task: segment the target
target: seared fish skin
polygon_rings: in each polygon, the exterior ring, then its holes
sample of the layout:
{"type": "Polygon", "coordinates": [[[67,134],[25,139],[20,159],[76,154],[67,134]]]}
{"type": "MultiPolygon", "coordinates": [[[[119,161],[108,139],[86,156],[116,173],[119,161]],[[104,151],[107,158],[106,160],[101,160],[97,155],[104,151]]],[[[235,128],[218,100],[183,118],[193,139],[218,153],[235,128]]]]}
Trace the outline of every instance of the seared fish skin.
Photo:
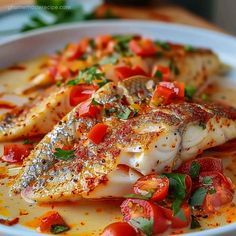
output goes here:
{"type": "Polygon", "coordinates": [[[20,108],[17,108],[11,112],[4,114],[0,123],[0,141],[8,141],[20,138],[35,136],[44,134],[50,131],[54,125],[64,117],[72,108],[69,102],[70,87],[63,87],[61,88],[55,87],[49,89],[49,95],[43,95],[38,98],[32,103],[20,108]]]}
{"type": "MultiPolygon", "coordinates": [[[[125,193],[121,187],[112,183],[120,177],[116,170],[121,165],[126,165],[138,175],[145,175],[154,172],[160,173],[171,171],[176,168],[183,161],[194,157],[206,149],[223,143],[236,137],[236,109],[216,104],[200,104],[183,102],[181,103],[164,106],[126,121],[122,121],[115,119],[104,121],[108,126],[108,130],[103,142],[97,145],[87,138],[87,133],[92,125],[101,120],[90,120],[81,122],[81,118],[75,117],[75,110],[68,115],[58,126],[41,141],[25,163],[23,171],[21,172],[12,188],[12,192],[17,193],[21,192],[30,199],[39,202],[44,202],[70,200],[77,200],[83,198],[88,198],[95,199],[113,197],[122,197],[125,193]],[[53,153],[55,148],[63,144],[67,145],[68,143],[73,144],[73,150],[75,150],[75,156],[73,159],[66,161],[57,160],[53,155],[45,155],[44,159],[38,155],[48,144],[47,153],[53,153]],[[72,130],[64,132],[63,137],[58,136],[58,132],[63,132],[61,128],[67,126],[72,130]],[[56,138],[58,140],[51,145],[51,140],[56,138]],[[82,133],[77,131],[82,124],[82,133]],[[69,125],[72,121],[74,125],[69,125]]],[[[128,173],[126,176],[126,182],[128,186],[127,178],[131,178],[128,173]]],[[[137,180],[134,178],[131,182],[137,180]]]]}

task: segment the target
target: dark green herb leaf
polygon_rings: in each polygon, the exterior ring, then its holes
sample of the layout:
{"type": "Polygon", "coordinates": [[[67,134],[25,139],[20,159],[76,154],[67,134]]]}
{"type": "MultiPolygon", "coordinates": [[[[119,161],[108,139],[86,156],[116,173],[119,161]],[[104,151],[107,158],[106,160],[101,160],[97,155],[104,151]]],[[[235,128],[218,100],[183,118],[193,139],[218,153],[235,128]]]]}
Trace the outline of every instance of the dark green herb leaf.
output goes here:
{"type": "Polygon", "coordinates": [[[170,50],[171,49],[168,43],[163,41],[158,41],[160,40],[156,41],[155,40],[155,44],[156,44],[162,48],[162,49],[166,50],[170,50]]]}
{"type": "Polygon", "coordinates": [[[151,236],[154,234],[152,234],[154,222],[151,219],[149,220],[145,218],[140,217],[140,218],[131,219],[129,222],[131,224],[135,227],[139,229],[147,236],[151,236]]]}
{"type": "Polygon", "coordinates": [[[187,220],[185,215],[184,214],[183,210],[181,208],[175,215],[175,217],[177,217],[182,221],[186,221],[187,220]]]}
{"type": "Polygon", "coordinates": [[[105,57],[104,59],[100,60],[99,64],[101,65],[108,64],[116,64],[118,60],[118,56],[117,55],[113,55],[109,57],[105,57]]]}
{"type": "Polygon", "coordinates": [[[196,92],[196,88],[190,85],[185,85],[185,97],[189,98],[187,99],[192,99],[194,95],[196,92]]]}
{"type": "Polygon", "coordinates": [[[202,226],[200,224],[196,218],[196,217],[192,215],[191,225],[190,228],[193,229],[199,228],[202,226]]]}
{"type": "Polygon", "coordinates": [[[58,148],[56,148],[54,154],[54,155],[56,158],[57,159],[66,161],[75,157],[75,151],[73,150],[65,150],[58,148]]]}
{"type": "Polygon", "coordinates": [[[149,192],[151,193],[149,193],[145,195],[131,194],[130,194],[123,196],[126,198],[130,198],[139,199],[148,200],[152,197],[153,193],[149,192]]]}
{"type": "Polygon", "coordinates": [[[186,196],[186,188],[185,181],[186,175],[182,174],[174,173],[166,173],[165,176],[167,176],[170,182],[169,188],[170,192],[175,198],[184,199],[186,196]]]}
{"type": "Polygon", "coordinates": [[[90,39],[89,42],[90,47],[93,49],[96,47],[95,42],[95,40],[94,39],[90,39]]]}
{"type": "Polygon", "coordinates": [[[176,215],[180,210],[181,205],[183,200],[179,198],[177,198],[173,201],[172,206],[173,214],[176,215]]]}
{"type": "Polygon", "coordinates": [[[160,79],[164,78],[163,77],[163,76],[162,72],[157,70],[154,76],[160,79]]]}
{"type": "Polygon", "coordinates": [[[178,67],[177,67],[173,61],[171,61],[169,65],[170,70],[176,75],[179,75],[180,72],[178,67]]]}
{"type": "Polygon", "coordinates": [[[198,165],[198,163],[193,161],[190,168],[189,172],[190,176],[194,179],[199,175],[200,169],[201,167],[199,163],[198,165]]]}
{"type": "Polygon", "coordinates": [[[214,188],[211,188],[208,192],[209,194],[213,194],[217,192],[216,191],[214,188]]]}
{"type": "Polygon", "coordinates": [[[124,112],[120,112],[117,116],[119,119],[123,119],[124,120],[128,119],[131,113],[131,110],[127,107],[122,111],[124,112]]]}
{"type": "Polygon", "coordinates": [[[130,50],[129,52],[129,48],[128,44],[133,38],[133,36],[131,35],[113,35],[113,39],[117,40],[116,41],[115,50],[119,53],[125,56],[125,55],[127,56],[131,54],[130,50]]]}
{"type": "Polygon", "coordinates": [[[57,81],[56,84],[57,87],[60,87],[62,85],[62,81],[57,81]]]}
{"type": "Polygon", "coordinates": [[[60,234],[60,233],[68,231],[70,229],[69,226],[65,225],[59,225],[55,224],[57,225],[52,225],[51,228],[51,233],[54,234],[60,234]]]}
{"type": "Polygon", "coordinates": [[[183,48],[185,48],[185,51],[190,52],[194,52],[196,50],[193,46],[189,45],[187,45],[183,48]]]}
{"type": "Polygon", "coordinates": [[[207,185],[211,185],[213,182],[212,177],[210,176],[204,176],[202,182],[203,180],[203,184],[207,185]]]}
{"type": "Polygon", "coordinates": [[[206,189],[207,188],[201,187],[197,189],[193,194],[190,201],[191,206],[202,206],[204,200],[208,190],[206,189]]]}
{"type": "Polygon", "coordinates": [[[207,94],[203,93],[201,96],[201,99],[204,101],[208,101],[209,100],[209,96],[207,94]]]}
{"type": "Polygon", "coordinates": [[[25,139],[23,142],[23,144],[33,144],[33,141],[29,140],[30,139],[25,139]]]}
{"type": "Polygon", "coordinates": [[[101,105],[93,98],[91,102],[91,104],[96,106],[97,105],[101,105]]]}

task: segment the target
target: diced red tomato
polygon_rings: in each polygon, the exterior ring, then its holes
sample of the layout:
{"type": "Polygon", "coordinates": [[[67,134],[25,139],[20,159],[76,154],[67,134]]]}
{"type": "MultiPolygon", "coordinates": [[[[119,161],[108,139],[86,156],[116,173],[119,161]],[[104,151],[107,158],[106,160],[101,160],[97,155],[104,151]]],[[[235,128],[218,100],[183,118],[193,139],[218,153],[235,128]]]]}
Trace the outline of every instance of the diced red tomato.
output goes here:
{"type": "Polygon", "coordinates": [[[144,39],[138,40],[134,39],[129,42],[129,46],[130,50],[136,54],[136,55],[144,57],[154,56],[156,54],[157,50],[157,49],[153,41],[149,39],[144,39]]]}
{"type": "Polygon", "coordinates": [[[91,100],[87,100],[85,101],[80,103],[78,109],[79,118],[80,117],[95,117],[98,113],[99,115],[100,110],[99,106],[96,106],[91,104],[91,100]]]}
{"type": "Polygon", "coordinates": [[[24,159],[26,157],[31,153],[29,152],[33,149],[33,145],[29,144],[5,144],[4,147],[4,153],[2,157],[2,160],[10,163],[21,163],[24,159]]]}
{"type": "Polygon", "coordinates": [[[83,55],[84,52],[81,49],[81,48],[79,44],[72,44],[72,43],[68,45],[64,53],[64,57],[71,61],[74,60],[78,59],[79,58],[83,55]]]}
{"type": "Polygon", "coordinates": [[[129,224],[125,222],[116,222],[106,226],[106,227],[103,231],[101,235],[102,236],[126,236],[124,235],[131,236],[137,236],[139,235],[137,231],[129,224]]]}
{"type": "Polygon", "coordinates": [[[225,176],[221,173],[217,171],[205,171],[207,172],[202,172],[199,177],[198,183],[196,185],[197,187],[201,187],[203,186],[209,190],[205,197],[202,208],[207,212],[215,212],[221,206],[228,203],[232,202],[234,193],[234,187],[231,180],[227,177],[225,176]],[[204,177],[207,177],[206,176],[211,178],[212,182],[211,184],[204,184],[204,177]]]}
{"type": "Polygon", "coordinates": [[[181,166],[175,171],[178,173],[180,173],[189,174],[191,166],[193,162],[198,163],[200,166],[200,172],[209,171],[217,171],[221,173],[223,173],[223,167],[222,160],[218,158],[210,157],[201,157],[203,158],[199,158],[192,160],[187,161],[181,164],[181,166]]]}
{"type": "Polygon", "coordinates": [[[147,76],[147,74],[140,66],[136,66],[133,68],[131,68],[127,66],[120,66],[115,68],[115,72],[117,77],[122,80],[132,76],[139,75],[147,76]]]}
{"type": "Polygon", "coordinates": [[[78,85],[72,86],[70,94],[70,104],[71,106],[75,106],[84,101],[90,98],[91,96],[98,88],[97,86],[92,85],[80,84],[82,85],[78,85]]]}
{"type": "Polygon", "coordinates": [[[163,207],[161,207],[164,213],[165,217],[171,221],[171,224],[173,228],[180,228],[187,227],[189,224],[191,220],[191,210],[190,206],[186,203],[183,203],[180,209],[181,210],[183,214],[185,219],[181,219],[180,217],[176,216],[173,215],[173,213],[172,209],[163,207]]]}
{"type": "Polygon", "coordinates": [[[152,220],[154,222],[152,232],[154,234],[162,233],[166,231],[167,230],[169,226],[169,222],[164,215],[164,214],[160,206],[156,205],[153,203],[149,201],[137,199],[128,199],[123,202],[121,206],[121,210],[123,217],[124,221],[128,222],[132,219],[143,218],[148,220],[152,220]]]}
{"type": "Polygon", "coordinates": [[[88,136],[88,138],[93,142],[96,144],[99,144],[104,138],[104,137],[106,134],[108,127],[107,125],[102,123],[99,123],[92,127],[93,128],[89,131],[88,136]]]}
{"type": "Polygon", "coordinates": [[[152,76],[155,77],[157,72],[159,72],[161,74],[161,78],[160,79],[164,81],[168,82],[170,77],[170,71],[169,67],[165,66],[158,65],[154,66],[154,67],[152,71],[152,76]]]}
{"type": "Polygon", "coordinates": [[[169,179],[165,176],[160,176],[156,174],[152,174],[139,178],[133,187],[136,194],[145,195],[149,194],[147,193],[152,193],[152,195],[151,199],[155,201],[160,201],[164,200],[168,193],[169,185],[169,179]]]}
{"type": "Polygon", "coordinates": [[[163,104],[165,105],[170,103],[174,100],[183,100],[184,98],[184,83],[173,81],[175,82],[161,82],[157,85],[152,98],[151,103],[155,105],[163,104]]]}
{"type": "Polygon", "coordinates": [[[40,232],[49,233],[51,230],[52,225],[66,225],[65,221],[64,220],[58,212],[54,211],[49,211],[43,216],[42,216],[39,227],[40,231],[40,232]]]}
{"type": "Polygon", "coordinates": [[[157,105],[163,104],[165,105],[171,103],[172,99],[175,97],[175,93],[170,89],[165,87],[159,86],[157,86],[152,97],[151,102],[152,104],[157,105]]]}
{"type": "Polygon", "coordinates": [[[102,36],[97,36],[95,40],[95,41],[97,48],[106,48],[109,43],[112,39],[112,36],[110,35],[100,35],[102,36]]]}

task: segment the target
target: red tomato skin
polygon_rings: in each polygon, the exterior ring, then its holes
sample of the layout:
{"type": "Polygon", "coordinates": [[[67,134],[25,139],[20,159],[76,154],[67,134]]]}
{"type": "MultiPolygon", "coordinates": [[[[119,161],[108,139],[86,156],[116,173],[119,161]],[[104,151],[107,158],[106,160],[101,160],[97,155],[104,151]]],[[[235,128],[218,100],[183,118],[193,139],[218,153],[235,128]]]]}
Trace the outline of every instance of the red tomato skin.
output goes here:
{"type": "Polygon", "coordinates": [[[211,177],[213,182],[212,185],[211,185],[216,192],[214,193],[207,193],[202,207],[205,212],[209,213],[213,213],[217,211],[219,207],[228,203],[232,202],[234,194],[234,186],[229,178],[225,176],[221,173],[217,171],[209,171],[205,172],[202,172],[199,177],[199,179],[195,186],[198,188],[203,186],[205,185],[201,182],[205,176],[209,176],[211,177]]]}
{"type": "Polygon", "coordinates": [[[83,50],[82,52],[81,48],[79,44],[69,44],[64,53],[64,54],[66,58],[66,59],[70,61],[75,60],[79,58],[83,55],[83,50]]]}
{"type": "Polygon", "coordinates": [[[87,100],[85,101],[80,103],[78,109],[78,113],[79,117],[95,117],[98,113],[99,115],[100,110],[99,107],[91,104],[91,100],[87,100]]]}
{"type": "Polygon", "coordinates": [[[160,201],[164,200],[168,193],[169,185],[169,180],[166,176],[160,177],[159,175],[155,174],[152,174],[144,176],[137,180],[133,187],[134,188],[134,192],[137,194],[146,195],[141,192],[144,191],[148,193],[151,190],[155,191],[154,192],[151,198],[154,201],[160,201]],[[157,185],[152,187],[151,185],[150,187],[151,182],[149,181],[153,181],[153,182],[156,180],[157,185]],[[156,190],[155,188],[156,186],[156,190]]]}
{"type": "Polygon", "coordinates": [[[100,49],[105,48],[106,48],[111,40],[112,40],[112,36],[110,35],[100,35],[102,36],[97,36],[95,40],[95,41],[97,48],[102,48],[100,49]]]}
{"type": "Polygon", "coordinates": [[[181,209],[185,215],[186,221],[183,221],[177,217],[173,216],[173,211],[171,209],[163,207],[161,207],[167,219],[168,219],[172,222],[171,223],[172,228],[183,228],[188,226],[191,221],[191,210],[190,206],[186,203],[183,203],[181,207],[181,209]]]}
{"type": "Polygon", "coordinates": [[[162,73],[162,80],[168,82],[170,77],[170,71],[169,67],[165,66],[158,65],[154,66],[152,72],[152,76],[155,77],[156,72],[159,71],[162,73]]]}
{"type": "Polygon", "coordinates": [[[146,76],[147,74],[141,67],[137,66],[133,68],[131,68],[127,66],[119,66],[121,67],[116,67],[115,69],[115,73],[118,79],[122,80],[128,78],[132,76],[139,75],[141,75],[146,76]]]}
{"type": "Polygon", "coordinates": [[[218,158],[208,157],[202,157],[196,159],[187,161],[181,164],[181,166],[175,171],[178,173],[189,174],[190,169],[192,162],[195,162],[199,164],[200,166],[200,172],[209,171],[217,171],[221,173],[223,173],[223,165],[222,160],[218,158]]]}
{"type": "Polygon", "coordinates": [[[5,144],[4,147],[4,153],[2,157],[2,160],[10,163],[22,163],[22,162],[26,156],[27,157],[30,153],[30,152],[33,148],[33,145],[29,144],[5,144]]]}
{"type": "Polygon", "coordinates": [[[130,50],[136,54],[136,55],[144,57],[154,56],[156,54],[157,50],[155,45],[152,40],[147,39],[143,39],[139,40],[134,39],[129,42],[129,46],[130,50]]]}
{"type": "Polygon", "coordinates": [[[57,225],[55,224],[64,225],[65,223],[65,222],[58,212],[54,211],[49,211],[51,212],[47,212],[41,219],[39,227],[40,231],[41,232],[45,232],[43,233],[50,232],[52,224],[53,225],[57,225]]]}
{"type": "Polygon", "coordinates": [[[133,236],[137,236],[139,235],[137,231],[129,224],[125,222],[116,222],[111,224],[107,226],[106,226],[101,235],[102,236],[133,236]]]}
{"type": "Polygon", "coordinates": [[[80,84],[82,85],[78,85],[72,86],[70,93],[70,104],[71,106],[75,106],[84,101],[90,98],[95,91],[96,91],[98,87],[93,85],[88,85],[80,84]]]}
{"type": "Polygon", "coordinates": [[[137,199],[126,199],[121,205],[121,213],[122,211],[124,221],[128,222],[132,219],[139,218],[137,217],[142,217],[148,219],[152,219],[154,222],[153,230],[153,234],[156,234],[165,232],[168,228],[170,224],[168,220],[166,219],[162,210],[160,206],[157,205],[150,201],[143,200],[137,199]],[[143,208],[143,213],[137,212],[136,213],[132,207],[132,206],[137,205],[143,208]]]}
{"type": "Polygon", "coordinates": [[[92,127],[93,128],[89,131],[88,136],[88,137],[93,143],[98,144],[101,142],[102,142],[103,139],[106,134],[108,127],[107,125],[102,123],[99,123],[92,127]]]}

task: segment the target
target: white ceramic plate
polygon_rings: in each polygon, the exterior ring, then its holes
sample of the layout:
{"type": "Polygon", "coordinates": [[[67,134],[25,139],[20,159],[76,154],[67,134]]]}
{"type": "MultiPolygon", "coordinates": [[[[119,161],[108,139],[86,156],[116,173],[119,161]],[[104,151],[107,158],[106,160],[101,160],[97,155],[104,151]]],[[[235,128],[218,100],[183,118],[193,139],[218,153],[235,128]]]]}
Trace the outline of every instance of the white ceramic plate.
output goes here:
{"type": "MultiPolygon", "coordinates": [[[[57,49],[63,48],[66,43],[76,41],[83,37],[89,36],[93,36],[101,34],[130,34],[132,33],[141,34],[147,37],[156,39],[167,40],[179,43],[188,44],[195,46],[205,47],[213,49],[220,57],[223,62],[228,64],[232,67],[232,71],[228,78],[223,81],[224,85],[229,86],[236,86],[236,38],[224,34],[201,29],[174,24],[168,24],[145,21],[124,21],[92,21],[88,23],[84,23],[56,26],[58,27],[49,28],[28,33],[22,36],[17,36],[4,42],[0,43],[0,67],[3,68],[12,64],[44,54],[53,52],[57,49]]],[[[223,236],[236,235],[236,223],[231,223],[233,224],[202,232],[189,233],[184,235],[192,236],[225,235],[223,236]]],[[[22,227],[18,225],[14,227],[8,227],[0,225],[0,236],[32,236],[41,235],[31,230],[22,227]]]]}

